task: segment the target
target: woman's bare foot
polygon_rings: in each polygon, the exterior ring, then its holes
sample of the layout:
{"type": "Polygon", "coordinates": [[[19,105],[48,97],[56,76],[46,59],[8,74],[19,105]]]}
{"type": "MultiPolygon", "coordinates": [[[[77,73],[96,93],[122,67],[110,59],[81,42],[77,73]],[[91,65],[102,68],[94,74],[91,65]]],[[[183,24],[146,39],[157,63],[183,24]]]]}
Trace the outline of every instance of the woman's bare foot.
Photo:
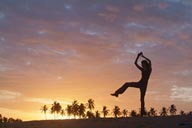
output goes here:
{"type": "Polygon", "coordinates": [[[118,97],[118,94],[114,93],[112,93],[111,96],[113,96],[118,97]]]}

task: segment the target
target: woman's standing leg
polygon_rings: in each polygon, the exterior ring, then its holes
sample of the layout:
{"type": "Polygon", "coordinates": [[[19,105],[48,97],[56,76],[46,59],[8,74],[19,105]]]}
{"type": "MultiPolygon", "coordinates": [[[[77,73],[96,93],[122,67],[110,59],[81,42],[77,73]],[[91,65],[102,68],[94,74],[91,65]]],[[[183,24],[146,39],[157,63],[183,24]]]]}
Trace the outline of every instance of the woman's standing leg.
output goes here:
{"type": "Polygon", "coordinates": [[[141,109],[141,116],[142,118],[144,114],[145,116],[145,97],[146,89],[144,88],[140,88],[140,95],[141,109]]]}

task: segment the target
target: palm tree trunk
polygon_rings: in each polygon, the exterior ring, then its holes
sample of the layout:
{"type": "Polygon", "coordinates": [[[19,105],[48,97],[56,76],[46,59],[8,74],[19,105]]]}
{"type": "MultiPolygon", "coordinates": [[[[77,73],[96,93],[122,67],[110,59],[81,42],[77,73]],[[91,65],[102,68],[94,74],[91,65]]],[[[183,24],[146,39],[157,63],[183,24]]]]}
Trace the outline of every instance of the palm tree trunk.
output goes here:
{"type": "Polygon", "coordinates": [[[46,112],[45,114],[44,112],[45,116],[46,121],[47,119],[46,112]]]}

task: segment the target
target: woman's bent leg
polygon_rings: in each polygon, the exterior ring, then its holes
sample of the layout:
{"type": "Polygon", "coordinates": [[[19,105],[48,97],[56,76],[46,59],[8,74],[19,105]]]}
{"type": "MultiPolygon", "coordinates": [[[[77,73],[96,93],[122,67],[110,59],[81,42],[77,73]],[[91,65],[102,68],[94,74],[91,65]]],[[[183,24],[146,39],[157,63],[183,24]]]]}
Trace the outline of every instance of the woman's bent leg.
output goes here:
{"type": "Polygon", "coordinates": [[[126,83],[122,85],[119,89],[116,90],[114,94],[110,94],[113,96],[119,97],[118,96],[118,95],[124,93],[125,91],[128,87],[132,87],[139,88],[139,83],[137,82],[126,82],[126,83]]]}

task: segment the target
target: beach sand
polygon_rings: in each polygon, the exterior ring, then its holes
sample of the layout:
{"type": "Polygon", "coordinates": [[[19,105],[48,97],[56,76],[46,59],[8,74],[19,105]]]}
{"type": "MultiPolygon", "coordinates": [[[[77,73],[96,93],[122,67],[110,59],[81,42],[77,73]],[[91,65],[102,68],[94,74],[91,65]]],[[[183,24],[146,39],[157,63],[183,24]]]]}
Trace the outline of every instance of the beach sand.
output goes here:
{"type": "Polygon", "coordinates": [[[105,118],[95,119],[85,119],[57,120],[53,120],[33,121],[28,121],[20,123],[16,123],[8,124],[7,123],[6,128],[192,128],[192,116],[190,115],[188,116],[178,116],[158,117],[138,117],[118,118],[109,118],[103,119],[105,118]]]}

